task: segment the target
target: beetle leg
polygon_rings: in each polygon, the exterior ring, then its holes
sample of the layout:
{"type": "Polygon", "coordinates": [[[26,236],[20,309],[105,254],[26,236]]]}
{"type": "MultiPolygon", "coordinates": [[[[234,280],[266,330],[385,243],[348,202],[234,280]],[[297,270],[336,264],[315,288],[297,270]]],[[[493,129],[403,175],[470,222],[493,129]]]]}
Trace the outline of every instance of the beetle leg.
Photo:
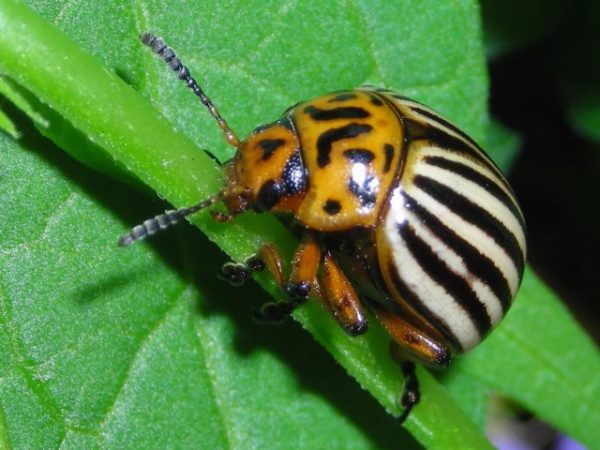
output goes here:
{"type": "Polygon", "coordinates": [[[228,262],[222,265],[217,275],[221,279],[227,282],[233,286],[241,286],[249,279],[252,273],[262,271],[265,267],[265,263],[258,255],[253,255],[247,259],[244,263],[228,262]]]}
{"type": "Polygon", "coordinates": [[[274,245],[267,243],[262,246],[256,258],[263,262],[267,269],[272,275],[275,282],[281,288],[283,287],[285,276],[284,277],[283,261],[278,249],[274,245]]]}
{"type": "Polygon", "coordinates": [[[391,346],[391,351],[392,355],[397,361],[399,363],[405,379],[403,391],[400,397],[400,404],[404,409],[397,419],[401,425],[406,420],[414,406],[418,404],[420,400],[420,394],[418,378],[416,377],[415,366],[414,362],[407,360],[402,360],[397,351],[398,349],[398,344],[392,341],[391,346]]]}
{"type": "Polygon", "coordinates": [[[267,244],[261,249],[260,256],[278,284],[286,294],[288,298],[285,300],[265,303],[254,315],[257,322],[280,323],[298,306],[306,301],[313,286],[320,261],[320,247],[313,233],[304,233],[301,244],[296,252],[292,261],[292,272],[288,283],[284,283],[284,279],[281,256],[274,246],[267,244]]]}
{"type": "Polygon", "coordinates": [[[449,365],[451,358],[451,352],[441,336],[435,330],[423,327],[418,327],[405,319],[400,315],[381,306],[374,302],[369,305],[379,321],[398,346],[404,356],[403,359],[411,359],[433,368],[441,369],[445,368],[449,365]]]}
{"type": "Polygon", "coordinates": [[[368,327],[368,322],[358,296],[351,284],[337,264],[328,250],[323,257],[323,272],[320,279],[322,297],[326,305],[342,328],[351,336],[355,336],[364,333],[368,327]]]}
{"type": "Polygon", "coordinates": [[[302,242],[295,254],[292,261],[292,266],[291,275],[288,283],[284,286],[284,290],[291,300],[302,303],[307,299],[316,278],[318,269],[321,259],[321,248],[314,234],[309,232],[305,232],[302,237],[302,242]]]}

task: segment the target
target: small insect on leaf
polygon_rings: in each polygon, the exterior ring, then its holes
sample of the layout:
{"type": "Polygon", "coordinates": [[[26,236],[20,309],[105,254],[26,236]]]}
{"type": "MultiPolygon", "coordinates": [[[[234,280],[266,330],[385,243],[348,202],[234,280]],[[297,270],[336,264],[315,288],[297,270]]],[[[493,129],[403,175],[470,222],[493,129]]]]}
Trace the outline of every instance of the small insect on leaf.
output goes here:
{"type": "Polygon", "coordinates": [[[367,308],[390,334],[394,358],[399,361],[407,382],[399,401],[405,409],[399,419],[403,422],[419,400],[419,389],[413,361],[435,368],[447,368],[453,354],[465,352],[477,345],[505,315],[515,297],[523,275],[526,256],[525,222],[517,201],[503,174],[479,145],[459,129],[428,108],[391,90],[369,86],[335,92],[295,105],[270,124],[260,126],[241,142],[171,48],[148,32],[141,39],[171,67],[201,101],[223,132],[225,141],[237,149],[234,158],[224,165],[225,182],[222,190],[190,207],[169,211],[135,227],[118,242],[124,247],[170,226],[189,215],[222,202],[225,210],[212,210],[213,219],[226,222],[248,210],[289,215],[301,230],[301,242],[291,262],[291,274],[284,274],[282,258],[274,245],[266,244],[246,264],[229,263],[222,268],[221,277],[238,286],[254,272],[266,267],[282,290],[283,300],[266,303],[254,315],[259,322],[280,323],[312,295],[318,295],[342,328],[352,337],[368,332],[367,308]]]}

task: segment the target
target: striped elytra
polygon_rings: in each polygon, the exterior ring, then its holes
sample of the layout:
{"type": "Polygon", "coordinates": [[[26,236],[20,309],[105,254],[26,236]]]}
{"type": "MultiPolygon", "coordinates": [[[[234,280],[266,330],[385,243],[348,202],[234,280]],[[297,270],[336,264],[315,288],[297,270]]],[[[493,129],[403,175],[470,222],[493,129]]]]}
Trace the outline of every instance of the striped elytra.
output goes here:
{"type": "MultiPolygon", "coordinates": [[[[386,89],[363,87],[324,95],[288,108],[277,121],[258,127],[245,139],[240,141],[187,70],[162,40],[146,33],[141,39],[165,60],[208,109],[235,150],[233,158],[224,166],[225,182],[222,190],[192,207],[171,211],[143,223],[121,239],[120,245],[129,245],[203,208],[222,203],[225,209],[211,211],[215,220],[228,221],[247,210],[292,215],[301,239],[291,263],[291,273],[286,277],[278,250],[270,244],[263,246],[250,265],[235,263],[224,266],[223,275],[239,284],[253,271],[266,267],[287,296],[285,300],[265,304],[255,315],[261,321],[280,322],[312,294],[318,294],[337,322],[352,336],[368,331],[367,310],[384,326],[404,358],[438,368],[447,367],[453,354],[462,353],[477,345],[505,315],[520,286],[526,257],[525,222],[514,193],[499,169],[484,151],[463,132],[425,106],[386,89]]],[[[418,401],[413,373],[402,401],[406,409],[402,419],[418,401]]]]}

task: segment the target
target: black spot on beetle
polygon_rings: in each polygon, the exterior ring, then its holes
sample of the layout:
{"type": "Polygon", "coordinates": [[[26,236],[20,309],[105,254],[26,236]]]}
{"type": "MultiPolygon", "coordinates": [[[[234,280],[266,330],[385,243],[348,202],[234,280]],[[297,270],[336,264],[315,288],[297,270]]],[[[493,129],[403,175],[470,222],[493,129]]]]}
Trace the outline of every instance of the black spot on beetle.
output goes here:
{"type": "Polygon", "coordinates": [[[286,141],[283,139],[263,139],[258,142],[258,145],[262,148],[262,152],[261,159],[266,162],[273,154],[278,148],[284,145],[286,141]]]}
{"type": "Polygon", "coordinates": [[[377,189],[378,186],[374,177],[373,176],[369,176],[360,184],[352,178],[350,181],[348,187],[351,192],[357,197],[362,207],[366,209],[370,210],[374,208],[376,203],[377,189]]]}
{"type": "Polygon", "coordinates": [[[351,148],[353,149],[348,149],[343,152],[344,156],[349,159],[352,163],[369,164],[375,157],[374,153],[368,149],[358,148],[351,148]]]}
{"type": "Polygon", "coordinates": [[[388,143],[384,145],[385,161],[383,171],[385,173],[386,173],[390,170],[392,161],[394,156],[394,146],[388,143]]]}
{"type": "Polygon", "coordinates": [[[341,210],[341,205],[339,201],[331,199],[328,199],[323,206],[323,210],[329,215],[334,215],[338,214],[341,210]]]}
{"type": "Polygon", "coordinates": [[[258,210],[263,211],[268,211],[272,209],[279,201],[281,197],[282,193],[282,189],[279,183],[272,179],[265,182],[261,187],[256,199],[255,205],[258,210]]]}
{"type": "Polygon", "coordinates": [[[299,150],[297,150],[288,160],[285,165],[281,179],[283,184],[283,191],[286,196],[294,195],[305,190],[307,186],[307,175],[299,150]]]}
{"type": "Polygon", "coordinates": [[[371,103],[376,106],[383,106],[384,104],[382,100],[376,94],[369,92],[366,93],[369,95],[371,103]]]}

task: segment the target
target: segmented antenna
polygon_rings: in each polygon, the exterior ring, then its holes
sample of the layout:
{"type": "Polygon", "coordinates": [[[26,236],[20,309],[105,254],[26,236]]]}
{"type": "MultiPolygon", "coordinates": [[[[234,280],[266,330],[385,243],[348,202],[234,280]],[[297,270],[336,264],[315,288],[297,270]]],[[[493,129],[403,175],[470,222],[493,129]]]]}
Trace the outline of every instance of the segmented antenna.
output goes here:
{"type": "Polygon", "coordinates": [[[189,207],[185,207],[175,210],[169,210],[162,214],[147,220],[131,229],[130,232],[120,238],[118,242],[118,246],[125,247],[130,245],[137,241],[141,240],[175,224],[185,217],[212,205],[218,201],[223,197],[223,193],[220,192],[195,205],[189,207]]]}
{"type": "Polygon", "coordinates": [[[177,74],[179,78],[185,82],[187,87],[191,89],[195,95],[199,98],[202,104],[206,106],[209,112],[217,122],[218,126],[222,129],[226,141],[231,145],[237,148],[240,144],[239,140],[233,131],[222,117],[216,107],[199,86],[196,81],[190,74],[188,69],[183,65],[181,61],[176,55],[172,48],[168,47],[162,38],[157,37],[147,32],[141,35],[141,39],[144,44],[151,48],[153,52],[160,56],[177,74]]]}

